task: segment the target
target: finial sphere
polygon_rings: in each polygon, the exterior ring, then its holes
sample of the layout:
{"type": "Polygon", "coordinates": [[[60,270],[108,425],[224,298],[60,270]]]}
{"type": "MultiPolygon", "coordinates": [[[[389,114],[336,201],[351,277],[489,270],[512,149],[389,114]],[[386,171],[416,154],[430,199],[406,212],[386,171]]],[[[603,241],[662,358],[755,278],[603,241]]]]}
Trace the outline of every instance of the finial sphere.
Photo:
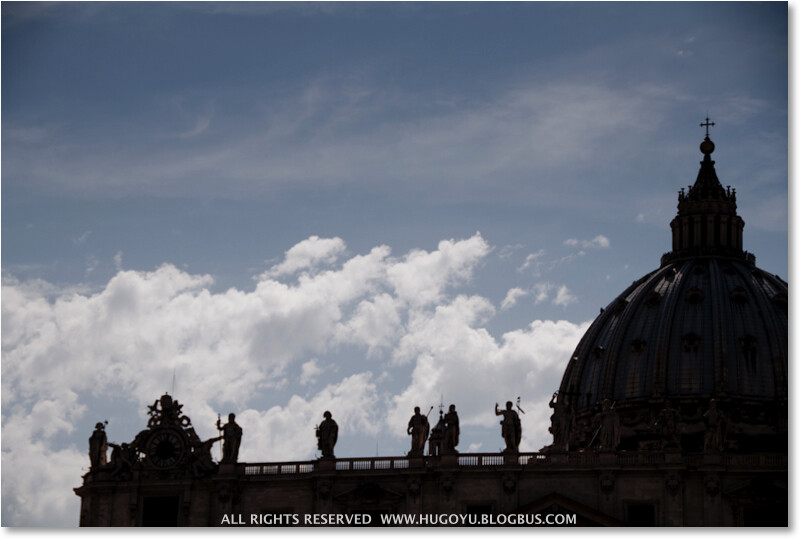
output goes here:
{"type": "Polygon", "coordinates": [[[707,155],[713,153],[715,146],[713,142],[707,137],[706,137],[704,141],[700,145],[700,149],[703,154],[707,155]]]}

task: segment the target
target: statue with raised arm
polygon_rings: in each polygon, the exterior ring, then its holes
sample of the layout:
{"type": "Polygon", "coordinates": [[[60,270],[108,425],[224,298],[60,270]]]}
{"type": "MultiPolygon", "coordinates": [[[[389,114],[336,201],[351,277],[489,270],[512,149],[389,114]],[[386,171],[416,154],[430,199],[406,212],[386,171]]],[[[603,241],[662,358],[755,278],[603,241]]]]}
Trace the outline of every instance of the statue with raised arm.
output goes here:
{"type": "Polygon", "coordinates": [[[110,443],[108,444],[112,449],[110,465],[111,469],[111,477],[115,480],[130,480],[132,477],[132,469],[138,458],[138,451],[135,444],[121,443],[123,444],[110,443]]]}
{"type": "Polygon", "coordinates": [[[241,427],[235,422],[235,413],[230,413],[228,417],[228,423],[221,425],[221,421],[219,417],[216,425],[218,430],[222,432],[223,446],[221,463],[236,463],[238,459],[238,454],[241,442],[243,431],[241,427]]]}
{"type": "Polygon", "coordinates": [[[449,407],[449,411],[445,414],[443,419],[444,423],[444,427],[443,454],[448,454],[459,453],[455,448],[459,442],[460,429],[459,424],[459,420],[455,405],[451,404],[449,407]]]}
{"type": "Polygon", "coordinates": [[[338,425],[332,418],[331,412],[325,410],[324,415],[324,419],[316,429],[316,434],[318,441],[318,448],[322,453],[323,458],[334,458],[334,447],[338,438],[338,425]]]}
{"type": "Polygon", "coordinates": [[[207,475],[215,471],[216,465],[212,458],[211,449],[214,443],[224,438],[224,436],[218,436],[204,441],[197,439],[191,440],[192,451],[190,457],[190,464],[193,475],[200,477],[207,475]]]}
{"type": "Polygon", "coordinates": [[[429,422],[427,416],[420,414],[420,407],[414,407],[414,414],[409,421],[407,429],[407,434],[411,435],[411,449],[408,456],[422,456],[424,453],[425,442],[427,441],[430,428],[429,422]]]}
{"type": "Polygon", "coordinates": [[[513,402],[507,401],[505,410],[500,410],[497,402],[495,406],[495,412],[496,416],[503,416],[501,423],[501,434],[507,446],[502,452],[515,454],[519,452],[519,444],[521,440],[521,422],[517,413],[513,408],[513,402]]]}
{"type": "Polygon", "coordinates": [[[95,468],[106,465],[107,461],[107,453],[108,445],[107,436],[105,432],[103,423],[98,422],[95,427],[95,429],[89,439],[89,449],[90,463],[92,468],[95,468]]]}
{"type": "Polygon", "coordinates": [[[615,451],[618,447],[620,442],[621,428],[621,424],[619,414],[614,408],[614,404],[608,399],[603,399],[601,406],[601,410],[594,418],[594,423],[597,429],[593,438],[589,445],[591,446],[593,441],[599,437],[599,449],[602,451],[615,451]]]}

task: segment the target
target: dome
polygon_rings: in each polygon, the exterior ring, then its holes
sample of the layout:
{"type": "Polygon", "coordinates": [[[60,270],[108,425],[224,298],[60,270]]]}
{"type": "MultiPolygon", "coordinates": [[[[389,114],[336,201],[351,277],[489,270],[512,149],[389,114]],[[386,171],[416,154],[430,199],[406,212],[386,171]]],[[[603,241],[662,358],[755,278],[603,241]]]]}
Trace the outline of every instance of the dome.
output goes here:
{"type": "Polygon", "coordinates": [[[714,144],[707,137],[700,149],[705,154],[695,186],[678,194],[678,214],[672,222],[673,250],[663,256],[659,268],[636,281],[601,311],[576,348],[565,371],[557,396],[552,400],[554,445],[550,449],[585,449],[595,447],[602,414],[614,414],[618,435],[612,442],[615,450],[675,447],[687,452],[708,449],[709,409],[720,415],[724,436],[715,449],[751,451],[786,447],[786,430],[788,343],[788,285],[782,279],[755,267],[755,256],[742,250],[743,220],[736,213],[736,193],[720,184],[710,156],[714,144]]]}

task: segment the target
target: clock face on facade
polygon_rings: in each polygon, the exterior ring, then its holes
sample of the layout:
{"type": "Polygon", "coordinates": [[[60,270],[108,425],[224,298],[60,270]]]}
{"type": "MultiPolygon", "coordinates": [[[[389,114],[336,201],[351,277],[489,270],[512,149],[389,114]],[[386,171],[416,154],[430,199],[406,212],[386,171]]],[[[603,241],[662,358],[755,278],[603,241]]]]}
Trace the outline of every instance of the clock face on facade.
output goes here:
{"type": "Polygon", "coordinates": [[[180,461],[183,455],[185,445],[182,437],[175,433],[170,431],[160,431],[153,434],[147,445],[147,451],[148,459],[156,468],[167,468],[173,466],[180,461]]]}

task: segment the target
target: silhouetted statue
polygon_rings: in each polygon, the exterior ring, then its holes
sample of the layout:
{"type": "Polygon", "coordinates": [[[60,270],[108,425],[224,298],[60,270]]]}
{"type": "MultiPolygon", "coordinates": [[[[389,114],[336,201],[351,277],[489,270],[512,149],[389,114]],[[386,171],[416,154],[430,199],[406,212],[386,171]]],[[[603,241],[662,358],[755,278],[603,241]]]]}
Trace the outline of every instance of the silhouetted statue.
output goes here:
{"type": "Polygon", "coordinates": [[[706,426],[706,430],[704,438],[704,447],[705,451],[718,452],[724,449],[726,429],[726,416],[718,407],[718,401],[712,398],[709,403],[709,408],[703,415],[703,419],[706,426]]]}
{"type": "Polygon", "coordinates": [[[460,432],[459,423],[459,419],[456,410],[455,405],[451,404],[449,407],[449,411],[444,415],[444,425],[443,454],[447,454],[458,453],[458,451],[454,448],[458,445],[460,432]]]}
{"type": "Polygon", "coordinates": [[[89,439],[89,452],[91,467],[94,468],[104,466],[107,462],[107,453],[108,445],[107,436],[104,430],[104,424],[99,422],[95,425],[95,429],[89,439]]]}
{"type": "Polygon", "coordinates": [[[332,418],[330,411],[324,411],[324,419],[316,429],[316,435],[318,439],[318,448],[322,453],[322,457],[334,457],[334,447],[338,438],[338,425],[332,418]]]}
{"type": "Polygon", "coordinates": [[[201,477],[210,474],[216,470],[216,465],[212,459],[211,450],[214,442],[224,439],[224,436],[219,436],[205,441],[195,440],[191,440],[192,452],[190,458],[191,469],[194,476],[201,477]]]}
{"type": "Polygon", "coordinates": [[[563,451],[569,451],[569,446],[570,434],[572,427],[573,418],[570,407],[566,403],[563,398],[558,398],[558,391],[552,397],[549,405],[553,410],[551,417],[551,426],[549,430],[553,435],[553,444],[549,449],[563,451]]]}
{"type": "Polygon", "coordinates": [[[111,475],[112,479],[123,480],[130,480],[132,477],[132,468],[138,458],[138,450],[134,444],[123,443],[121,444],[109,443],[108,445],[112,447],[111,460],[110,464],[111,468],[111,475]]]}
{"type": "Polygon", "coordinates": [[[513,402],[507,401],[505,410],[499,410],[499,406],[496,402],[495,409],[496,416],[504,416],[500,423],[502,427],[501,432],[503,438],[506,444],[506,448],[502,452],[515,454],[519,452],[519,446],[521,438],[521,422],[516,411],[513,410],[513,402]]]}
{"type": "Polygon", "coordinates": [[[656,420],[655,425],[658,429],[660,437],[660,444],[662,449],[675,448],[680,448],[680,443],[678,437],[678,424],[680,420],[680,415],[678,411],[672,407],[670,401],[667,400],[664,407],[659,414],[656,420]]]}
{"type": "Polygon", "coordinates": [[[599,444],[598,448],[602,451],[614,451],[619,446],[620,438],[620,420],[619,415],[608,398],[602,401],[602,408],[600,412],[595,415],[594,422],[597,427],[595,434],[595,438],[599,437],[599,444]]]}
{"type": "Polygon", "coordinates": [[[235,413],[230,413],[228,417],[228,422],[223,426],[219,417],[216,425],[218,430],[222,431],[223,449],[222,463],[235,463],[237,462],[240,445],[243,432],[241,427],[235,421],[235,413]]]}
{"type": "Polygon", "coordinates": [[[150,417],[147,424],[148,428],[154,428],[160,426],[164,426],[173,425],[181,427],[186,427],[191,424],[191,420],[182,414],[182,409],[183,405],[166,393],[163,396],[156,400],[152,406],[148,406],[148,413],[150,417]]]}
{"type": "Polygon", "coordinates": [[[411,444],[411,449],[408,456],[422,456],[424,453],[425,442],[427,441],[430,428],[429,422],[427,416],[420,414],[420,407],[414,407],[414,414],[409,421],[407,430],[407,434],[412,435],[411,444]]]}

